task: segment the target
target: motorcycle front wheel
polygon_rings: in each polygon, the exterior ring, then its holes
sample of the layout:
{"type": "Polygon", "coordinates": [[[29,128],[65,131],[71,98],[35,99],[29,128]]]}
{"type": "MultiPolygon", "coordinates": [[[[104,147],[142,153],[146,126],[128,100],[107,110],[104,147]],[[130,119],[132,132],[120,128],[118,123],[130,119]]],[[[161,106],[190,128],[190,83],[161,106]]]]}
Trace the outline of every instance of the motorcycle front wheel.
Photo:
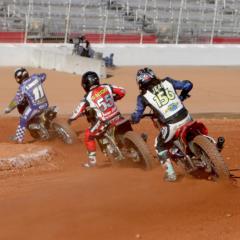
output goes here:
{"type": "Polygon", "coordinates": [[[140,135],[133,131],[129,131],[124,134],[124,142],[128,152],[128,158],[130,158],[135,164],[139,165],[143,168],[147,170],[149,170],[153,168],[154,164],[154,160],[150,153],[150,152],[145,142],[141,137],[140,135]]]}
{"type": "Polygon", "coordinates": [[[62,121],[58,120],[55,119],[52,123],[52,128],[58,138],[59,138],[66,144],[72,144],[76,142],[77,137],[75,133],[70,127],[68,124],[62,121]]]}
{"type": "Polygon", "coordinates": [[[195,153],[196,157],[200,159],[206,164],[206,168],[210,168],[211,170],[210,175],[216,179],[222,180],[226,180],[229,179],[230,175],[228,168],[225,163],[223,158],[213,142],[212,142],[206,137],[202,135],[197,135],[193,140],[193,141],[195,148],[195,153]]]}

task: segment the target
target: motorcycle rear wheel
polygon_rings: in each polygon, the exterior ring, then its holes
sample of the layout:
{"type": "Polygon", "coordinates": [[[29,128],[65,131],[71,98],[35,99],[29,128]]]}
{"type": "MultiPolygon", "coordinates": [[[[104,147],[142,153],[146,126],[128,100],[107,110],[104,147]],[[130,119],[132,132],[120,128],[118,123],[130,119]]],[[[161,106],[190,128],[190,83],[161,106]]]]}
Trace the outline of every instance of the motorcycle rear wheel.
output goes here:
{"type": "Polygon", "coordinates": [[[144,168],[147,170],[151,170],[153,168],[154,164],[154,159],[149,150],[146,144],[139,134],[133,131],[129,131],[124,134],[124,139],[125,145],[129,151],[133,151],[137,154],[135,158],[136,161],[133,160],[134,163],[139,164],[144,168]]]}
{"type": "Polygon", "coordinates": [[[52,128],[58,137],[66,144],[74,144],[76,141],[77,137],[75,133],[70,127],[68,124],[63,121],[60,121],[58,118],[57,120],[55,119],[52,123],[52,128]]]}
{"type": "Polygon", "coordinates": [[[202,135],[197,135],[193,140],[196,150],[196,155],[202,159],[207,163],[211,165],[212,169],[210,175],[215,178],[219,180],[228,180],[230,176],[230,174],[227,166],[223,158],[220,153],[217,149],[214,143],[212,143],[209,139],[202,135]]]}

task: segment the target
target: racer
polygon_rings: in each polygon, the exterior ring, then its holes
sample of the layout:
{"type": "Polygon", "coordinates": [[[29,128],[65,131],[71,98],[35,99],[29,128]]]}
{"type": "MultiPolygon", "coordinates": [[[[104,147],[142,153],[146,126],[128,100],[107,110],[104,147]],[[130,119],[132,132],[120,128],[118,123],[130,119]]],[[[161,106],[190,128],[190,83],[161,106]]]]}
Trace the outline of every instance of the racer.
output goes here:
{"type": "Polygon", "coordinates": [[[95,138],[101,134],[106,128],[110,123],[117,121],[122,117],[115,103],[115,101],[119,100],[125,96],[125,90],[122,88],[107,84],[100,84],[100,79],[96,72],[90,71],[84,73],[82,77],[82,86],[86,93],[84,97],[76,108],[71,116],[68,120],[68,124],[75,120],[79,117],[84,115],[87,111],[92,110],[94,117],[94,121],[91,125],[85,132],[85,144],[87,149],[88,155],[88,161],[82,165],[88,168],[96,166],[96,145],[95,138]]]}
{"type": "Polygon", "coordinates": [[[16,133],[12,140],[17,143],[23,143],[26,129],[28,122],[35,116],[42,113],[46,109],[48,108],[48,101],[43,88],[42,83],[46,80],[46,75],[45,73],[29,75],[29,72],[24,68],[22,67],[15,70],[14,76],[16,81],[19,85],[19,87],[15,96],[6,109],[4,110],[5,114],[9,113],[18,106],[19,113],[21,114],[19,124],[17,128],[16,133]]]}
{"type": "Polygon", "coordinates": [[[159,134],[155,140],[155,148],[156,152],[161,164],[165,170],[164,180],[168,181],[176,181],[177,177],[169,156],[168,153],[168,143],[171,141],[179,127],[192,120],[192,119],[182,102],[188,97],[189,97],[188,92],[192,90],[193,84],[188,80],[182,80],[184,81],[175,80],[169,77],[162,79],[158,79],[154,72],[149,68],[144,68],[137,71],[136,80],[140,90],[140,93],[137,98],[137,104],[135,112],[131,116],[132,123],[137,123],[140,121],[146,107],[149,106],[153,111],[162,127],[159,134]],[[176,90],[181,90],[180,96],[177,94],[176,90]]]}

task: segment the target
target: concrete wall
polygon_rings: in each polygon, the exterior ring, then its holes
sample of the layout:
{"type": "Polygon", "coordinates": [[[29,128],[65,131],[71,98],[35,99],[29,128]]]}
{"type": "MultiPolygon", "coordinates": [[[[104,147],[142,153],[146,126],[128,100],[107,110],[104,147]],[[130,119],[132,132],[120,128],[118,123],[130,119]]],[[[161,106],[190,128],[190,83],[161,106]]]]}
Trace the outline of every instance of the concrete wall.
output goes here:
{"type": "Polygon", "coordinates": [[[72,45],[40,44],[26,44],[28,45],[20,44],[0,44],[0,50],[1,54],[0,61],[0,66],[16,66],[35,67],[39,67],[47,69],[52,69],[56,70],[70,73],[81,74],[87,71],[91,70],[97,72],[103,79],[106,75],[105,68],[103,61],[98,59],[92,59],[84,57],[74,56],[71,54],[72,50],[72,45]]]}
{"type": "MultiPolygon", "coordinates": [[[[172,45],[166,45],[148,44],[144,45],[134,44],[92,44],[93,49],[98,52],[102,52],[103,56],[107,56],[111,53],[114,53],[114,64],[118,66],[150,65],[155,66],[159,65],[162,66],[227,66],[240,65],[240,45],[172,45]]],[[[22,66],[39,67],[72,73],[81,74],[86,71],[91,70],[96,71],[103,79],[106,75],[105,67],[102,60],[96,59],[92,59],[71,55],[73,44],[7,44],[0,44],[0,50],[1,54],[0,61],[0,66],[22,66]]]]}
{"type": "Polygon", "coordinates": [[[111,53],[114,53],[114,63],[119,66],[125,66],[144,65],[148,65],[175,66],[217,66],[240,65],[240,45],[220,45],[218,44],[214,45],[210,45],[204,44],[200,45],[190,44],[186,45],[182,44],[178,45],[172,44],[168,45],[146,44],[145,45],[133,44],[124,45],[118,44],[109,44],[101,45],[93,44],[93,49],[97,51],[103,52],[103,56],[107,56],[111,53]]]}

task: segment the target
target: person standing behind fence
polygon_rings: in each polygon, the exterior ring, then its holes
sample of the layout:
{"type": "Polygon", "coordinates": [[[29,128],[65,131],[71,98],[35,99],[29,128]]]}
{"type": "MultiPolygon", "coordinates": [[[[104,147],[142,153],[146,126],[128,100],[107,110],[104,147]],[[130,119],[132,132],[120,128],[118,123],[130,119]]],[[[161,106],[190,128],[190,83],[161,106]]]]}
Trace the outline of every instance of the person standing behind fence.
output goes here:
{"type": "Polygon", "coordinates": [[[85,36],[80,36],[78,39],[78,55],[85,57],[93,58],[94,56],[94,51],[91,47],[90,43],[86,38],[85,36]]]}

